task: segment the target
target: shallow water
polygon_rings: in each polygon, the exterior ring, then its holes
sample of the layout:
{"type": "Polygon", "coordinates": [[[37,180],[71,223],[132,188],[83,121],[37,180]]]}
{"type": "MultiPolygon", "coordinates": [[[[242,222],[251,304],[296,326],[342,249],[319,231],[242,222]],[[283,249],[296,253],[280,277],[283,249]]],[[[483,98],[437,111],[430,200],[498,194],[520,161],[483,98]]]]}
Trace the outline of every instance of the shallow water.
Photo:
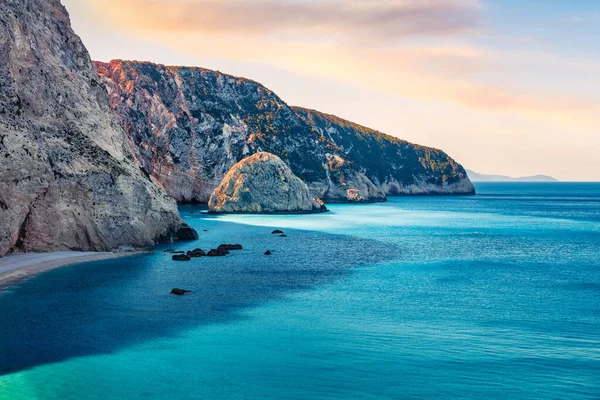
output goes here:
{"type": "Polygon", "coordinates": [[[162,249],[153,255],[85,264],[54,270],[0,294],[0,399],[165,399],[215,398],[236,399],[279,398],[559,398],[588,399],[600,397],[600,184],[477,184],[479,195],[472,197],[396,198],[385,204],[330,206],[331,214],[300,216],[205,216],[192,206],[181,207],[184,218],[202,234],[198,242],[176,246],[182,249],[209,248],[225,242],[243,243],[245,249],[225,258],[204,258],[177,264],[162,249]],[[181,298],[168,294],[173,286],[193,290],[181,298]],[[273,228],[284,228],[287,238],[269,234],[273,228]],[[274,253],[269,257],[262,255],[267,248],[274,253]]]}

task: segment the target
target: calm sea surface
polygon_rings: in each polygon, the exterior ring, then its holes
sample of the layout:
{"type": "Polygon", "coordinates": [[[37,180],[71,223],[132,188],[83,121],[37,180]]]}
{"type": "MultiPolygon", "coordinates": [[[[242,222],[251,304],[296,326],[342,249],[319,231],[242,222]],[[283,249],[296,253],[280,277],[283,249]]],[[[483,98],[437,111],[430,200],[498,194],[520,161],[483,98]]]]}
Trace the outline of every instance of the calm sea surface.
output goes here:
{"type": "Polygon", "coordinates": [[[222,243],[242,243],[245,249],[224,258],[203,258],[184,263],[172,262],[162,247],[153,255],[73,266],[51,271],[0,294],[0,399],[347,399],[359,398],[600,399],[600,184],[520,184],[479,184],[477,197],[394,198],[382,205],[330,205],[331,214],[302,216],[204,216],[199,208],[182,207],[182,216],[202,234],[197,243],[178,244],[177,249],[210,248],[222,243]],[[168,294],[174,286],[193,291],[181,298],[168,294]],[[288,238],[269,234],[273,228],[285,229],[288,238]]]}

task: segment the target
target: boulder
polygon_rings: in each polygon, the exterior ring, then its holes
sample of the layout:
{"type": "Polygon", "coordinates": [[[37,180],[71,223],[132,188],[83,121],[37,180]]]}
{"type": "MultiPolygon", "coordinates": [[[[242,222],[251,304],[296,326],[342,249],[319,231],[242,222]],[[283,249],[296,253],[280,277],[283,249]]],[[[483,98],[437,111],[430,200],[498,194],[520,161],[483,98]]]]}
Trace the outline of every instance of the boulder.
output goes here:
{"type": "Polygon", "coordinates": [[[175,240],[185,241],[189,241],[196,240],[199,238],[197,231],[192,228],[188,225],[184,223],[182,225],[176,233],[175,238],[175,240]]]}
{"type": "Polygon", "coordinates": [[[284,232],[280,230],[275,230],[271,233],[274,234],[283,234],[284,232]]]}
{"type": "Polygon", "coordinates": [[[180,296],[185,294],[191,292],[190,290],[186,290],[177,288],[173,288],[171,292],[171,294],[177,295],[180,296]]]}
{"type": "Polygon", "coordinates": [[[289,167],[278,157],[270,153],[260,152],[242,160],[231,168],[219,186],[215,189],[209,201],[209,210],[213,213],[315,213],[328,211],[322,202],[314,198],[305,183],[292,173],[289,167]]]}
{"type": "Polygon", "coordinates": [[[211,249],[207,254],[207,256],[212,257],[218,257],[225,256],[230,253],[228,252],[230,251],[219,249],[211,249]]]}
{"type": "Polygon", "coordinates": [[[184,254],[175,254],[177,255],[173,255],[172,260],[177,261],[190,261],[191,259],[188,255],[184,254]]]}
{"type": "Polygon", "coordinates": [[[204,256],[206,256],[206,253],[201,249],[195,249],[192,251],[188,251],[186,255],[192,258],[198,258],[204,256]]]}
{"type": "Polygon", "coordinates": [[[263,254],[266,255],[272,255],[272,252],[268,250],[263,254]]]}

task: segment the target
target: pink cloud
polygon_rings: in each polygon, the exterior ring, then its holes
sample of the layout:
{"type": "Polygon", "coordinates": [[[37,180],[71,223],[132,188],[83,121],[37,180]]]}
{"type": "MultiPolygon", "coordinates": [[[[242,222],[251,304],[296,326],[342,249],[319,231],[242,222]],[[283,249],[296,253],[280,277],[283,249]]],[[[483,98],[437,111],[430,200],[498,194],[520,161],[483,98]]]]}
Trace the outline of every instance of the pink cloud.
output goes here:
{"type": "Polygon", "coordinates": [[[314,35],[328,34],[345,38],[371,38],[391,40],[406,36],[425,35],[445,35],[462,34],[480,29],[481,23],[480,8],[476,0],[395,0],[379,1],[357,0],[323,0],[319,1],[295,0],[138,0],[92,0],[116,18],[122,18],[135,27],[152,30],[183,31],[202,33],[229,33],[251,35],[293,34],[314,35]]]}

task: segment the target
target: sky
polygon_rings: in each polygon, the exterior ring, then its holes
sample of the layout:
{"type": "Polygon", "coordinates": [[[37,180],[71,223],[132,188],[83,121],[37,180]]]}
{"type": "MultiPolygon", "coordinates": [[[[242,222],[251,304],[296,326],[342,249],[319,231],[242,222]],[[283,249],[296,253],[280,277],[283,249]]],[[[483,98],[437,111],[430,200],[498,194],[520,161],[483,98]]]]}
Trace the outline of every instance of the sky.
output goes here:
{"type": "Polygon", "coordinates": [[[192,0],[62,0],[70,13],[73,28],[81,37],[94,60],[107,61],[118,59],[150,61],[170,65],[200,66],[255,80],[277,93],[288,104],[317,109],[407,140],[444,150],[466,168],[482,173],[517,176],[547,174],[563,180],[600,182],[600,0],[192,0]]]}

